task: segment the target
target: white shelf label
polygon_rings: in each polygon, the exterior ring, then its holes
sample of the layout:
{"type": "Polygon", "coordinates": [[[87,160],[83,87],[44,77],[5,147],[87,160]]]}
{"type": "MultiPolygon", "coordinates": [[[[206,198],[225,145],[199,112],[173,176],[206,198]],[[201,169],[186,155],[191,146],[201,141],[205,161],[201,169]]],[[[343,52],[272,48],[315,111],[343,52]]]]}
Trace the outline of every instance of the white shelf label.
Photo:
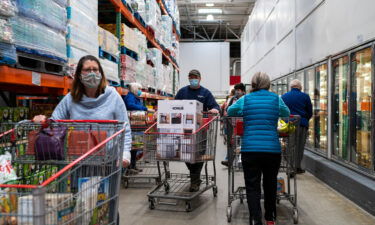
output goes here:
{"type": "Polygon", "coordinates": [[[39,86],[41,86],[41,74],[36,72],[32,72],[32,84],[39,86]]]}

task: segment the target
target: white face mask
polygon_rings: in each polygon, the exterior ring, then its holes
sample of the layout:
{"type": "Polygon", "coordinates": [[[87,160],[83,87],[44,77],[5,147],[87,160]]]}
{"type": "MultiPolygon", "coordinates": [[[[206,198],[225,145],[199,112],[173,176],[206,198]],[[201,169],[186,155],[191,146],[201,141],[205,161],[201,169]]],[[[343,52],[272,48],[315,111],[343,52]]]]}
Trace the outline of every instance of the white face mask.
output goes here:
{"type": "Polygon", "coordinates": [[[89,72],[91,73],[85,74],[81,74],[81,80],[83,84],[86,88],[97,88],[99,85],[101,81],[102,77],[101,73],[89,72]]]}

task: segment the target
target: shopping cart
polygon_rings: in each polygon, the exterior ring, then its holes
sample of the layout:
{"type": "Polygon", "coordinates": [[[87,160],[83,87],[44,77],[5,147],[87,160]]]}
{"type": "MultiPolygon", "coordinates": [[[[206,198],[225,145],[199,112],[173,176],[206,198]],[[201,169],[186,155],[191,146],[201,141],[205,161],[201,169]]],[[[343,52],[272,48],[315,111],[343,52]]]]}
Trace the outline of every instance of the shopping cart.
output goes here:
{"type": "Polygon", "coordinates": [[[203,121],[203,125],[194,133],[186,133],[182,134],[172,133],[159,133],[156,124],[149,128],[145,133],[145,153],[156,155],[158,170],[164,169],[165,173],[162,180],[161,184],[157,185],[148,195],[149,201],[149,208],[154,210],[157,203],[162,204],[161,199],[165,199],[181,201],[185,201],[185,210],[188,212],[192,211],[192,200],[208,190],[212,188],[214,197],[217,197],[216,174],[215,161],[218,120],[217,116],[205,114],[203,121]],[[168,161],[173,161],[189,163],[196,163],[200,162],[204,163],[204,174],[200,177],[202,184],[198,192],[189,192],[190,180],[189,174],[175,173],[170,173],[168,169],[168,161]],[[209,176],[208,167],[209,160],[213,163],[213,174],[209,176]],[[161,161],[163,164],[161,167],[161,161]]]}
{"type": "MultiPolygon", "coordinates": [[[[0,201],[0,224],[54,225],[71,224],[117,224],[118,202],[122,163],[122,154],[124,146],[124,125],[115,121],[74,121],[63,120],[50,123],[46,126],[27,121],[16,124],[1,124],[0,131],[13,127],[10,131],[0,134],[0,145],[1,157],[9,156],[6,166],[1,160],[1,168],[7,168],[7,178],[11,175],[16,179],[11,179],[0,185],[1,196],[0,201]]],[[[0,170],[3,177],[4,171],[0,170]]]]}
{"type": "Polygon", "coordinates": [[[132,150],[136,155],[137,160],[136,164],[137,170],[133,169],[124,169],[123,178],[123,187],[128,188],[130,184],[141,184],[143,185],[155,181],[156,184],[160,184],[161,180],[161,176],[158,170],[155,152],[143,152],[144,144],[144,133],[154,122],[154,113],[142,111],[129,111],[128,115],[130,122],[132,133],[132,150]]]}
{"type": "MultiPolygon", "coordinates": [[[[238,177],[238,174],[243,172],[242,170],[241,157],[240,153],[241,149],[241,137],[243,133],[243,121],[242,117],[224,117],[224,121],[226,129],[227,140],[226,145],[227,143],[228,170],[228,196],[227,217],[227,221],[231,223],[232,215],[232,203],[237,200],[240,200],[241,205],[246,197],[246,189],[244,185],[239,185],[239,182],[235,182],[235,178],[238,177]]],[[[242,178],[243,181],[243,175],[242,178]]]]}
{"type": "MultiPolygon", "coordinates": [[[[297,181],[295,176],[290,176],[296,174],[295,161],[296,153],[295,155],[297,145],[300,119],[300,116],[291,115],[289,118],[280,118],[288,124],[289,124],[290,130],[285,133],[280,133],[279,135],[282,148],[282,159],[280,167],[279,174],[284,173],[286,176],[286,186],[285,188],[283,176],[278,178],[278,186],[277,203],[279,204],[281,200],[287,200],[292,204],[293,218],[294,223],[298,224],[297,193],[297,181]]],[[[241,153],[241,138],[243,134],[243,117],[225,117],[227,132],[228,175],[228,196],[227,217],[227,221],[231,223],[232,215],[232,203],[239,199],[241,204],[246,198],[246,189],[244,185],[238,185],[239,182],[236,182],[235,179],[239,173],[243,173],[240,151],[241,153]]],[[[243,179],[242,175],[241,179],[243,179]]]]}

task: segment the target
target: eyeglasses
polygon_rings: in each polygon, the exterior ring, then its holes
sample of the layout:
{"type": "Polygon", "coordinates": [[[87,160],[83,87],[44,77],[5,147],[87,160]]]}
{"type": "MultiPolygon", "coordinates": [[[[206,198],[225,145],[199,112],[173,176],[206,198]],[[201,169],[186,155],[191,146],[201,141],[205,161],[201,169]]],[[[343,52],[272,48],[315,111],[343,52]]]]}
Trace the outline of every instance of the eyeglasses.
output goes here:
{"type": "Polygon", "coordinates": [[[87,69],[82,69],[83,74],[84,73],[88,73],[92,72],[97,73],[99,72],[99,69],[97,68],[91,68],[87,69]]]}

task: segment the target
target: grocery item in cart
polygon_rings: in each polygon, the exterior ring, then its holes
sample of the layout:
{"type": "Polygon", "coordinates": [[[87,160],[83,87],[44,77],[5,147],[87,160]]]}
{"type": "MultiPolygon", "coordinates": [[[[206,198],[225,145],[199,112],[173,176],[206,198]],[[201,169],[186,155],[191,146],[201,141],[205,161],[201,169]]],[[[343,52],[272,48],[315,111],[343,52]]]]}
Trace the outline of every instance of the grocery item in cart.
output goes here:
{"type": "Polygon", "coordinates": [[[17,178],[16,174],[11,163],[12,157],[10,153],[9,152],[5,152],[5,154],[1,155],[0,156],[0,184],[3,184],[13,180],[16,180],[17,178]]]}
{"type": "Polygon", "coordinates": [[[65,153],[64,149],[65,141],[65,137],[67,132],[67,128],[62,126],[50,128],[43,128],[39,131],[30,131],[28,137],[29,142],[28,147],[27,154],[35,154],[37,160],[65,160],[65,153]]]}
{"type": "MultiPolygon", "coordinates": [[[[2,190],[0,190],[0,212],[10,213],[14,213],[17,212],[18,203],[17,200],[16,189],[12,188],[6,188],[2,190]]],[[[14,216],[0,216],[0,224],[17,224],[17,218],[14,216]]]]}
{"type": "Polygon", "coordinates": [[[107,224],[109,221],[109,203],[102,204],[109,196],[109,179],[103,179],[100,177],[86,177],[84,178],[79,178],[78,181],[79,193],[75,210],[75,214],[78,215],[84,214],[81,218],[81,225],[98,224],[107,224]],[[95,208],[94,211],[85,212],[85,209],[90,209],[95,208]],[[103,205],[99,207],[94,207],[101,204],[103,205]]]}
{"type": "MultiPolygon", "coordinates": [[[[50,193],[45,196],[46,215],[45,219],[46,225],[56,225],[64,224],[72,218],[74,214],[73,201],[73,194],[69,193],[58,194],[56,193],[50,193]]],[[[17,214],[25,216],[19,216],[17,219],[18,224],[27,225],[32,225],[34,221],[33,221],[35,217],[33,213],[33,208],[29,206],[33,205],[34,199],[34,195],[27,195],[18,198],[18,210],[17,214]]]]}

